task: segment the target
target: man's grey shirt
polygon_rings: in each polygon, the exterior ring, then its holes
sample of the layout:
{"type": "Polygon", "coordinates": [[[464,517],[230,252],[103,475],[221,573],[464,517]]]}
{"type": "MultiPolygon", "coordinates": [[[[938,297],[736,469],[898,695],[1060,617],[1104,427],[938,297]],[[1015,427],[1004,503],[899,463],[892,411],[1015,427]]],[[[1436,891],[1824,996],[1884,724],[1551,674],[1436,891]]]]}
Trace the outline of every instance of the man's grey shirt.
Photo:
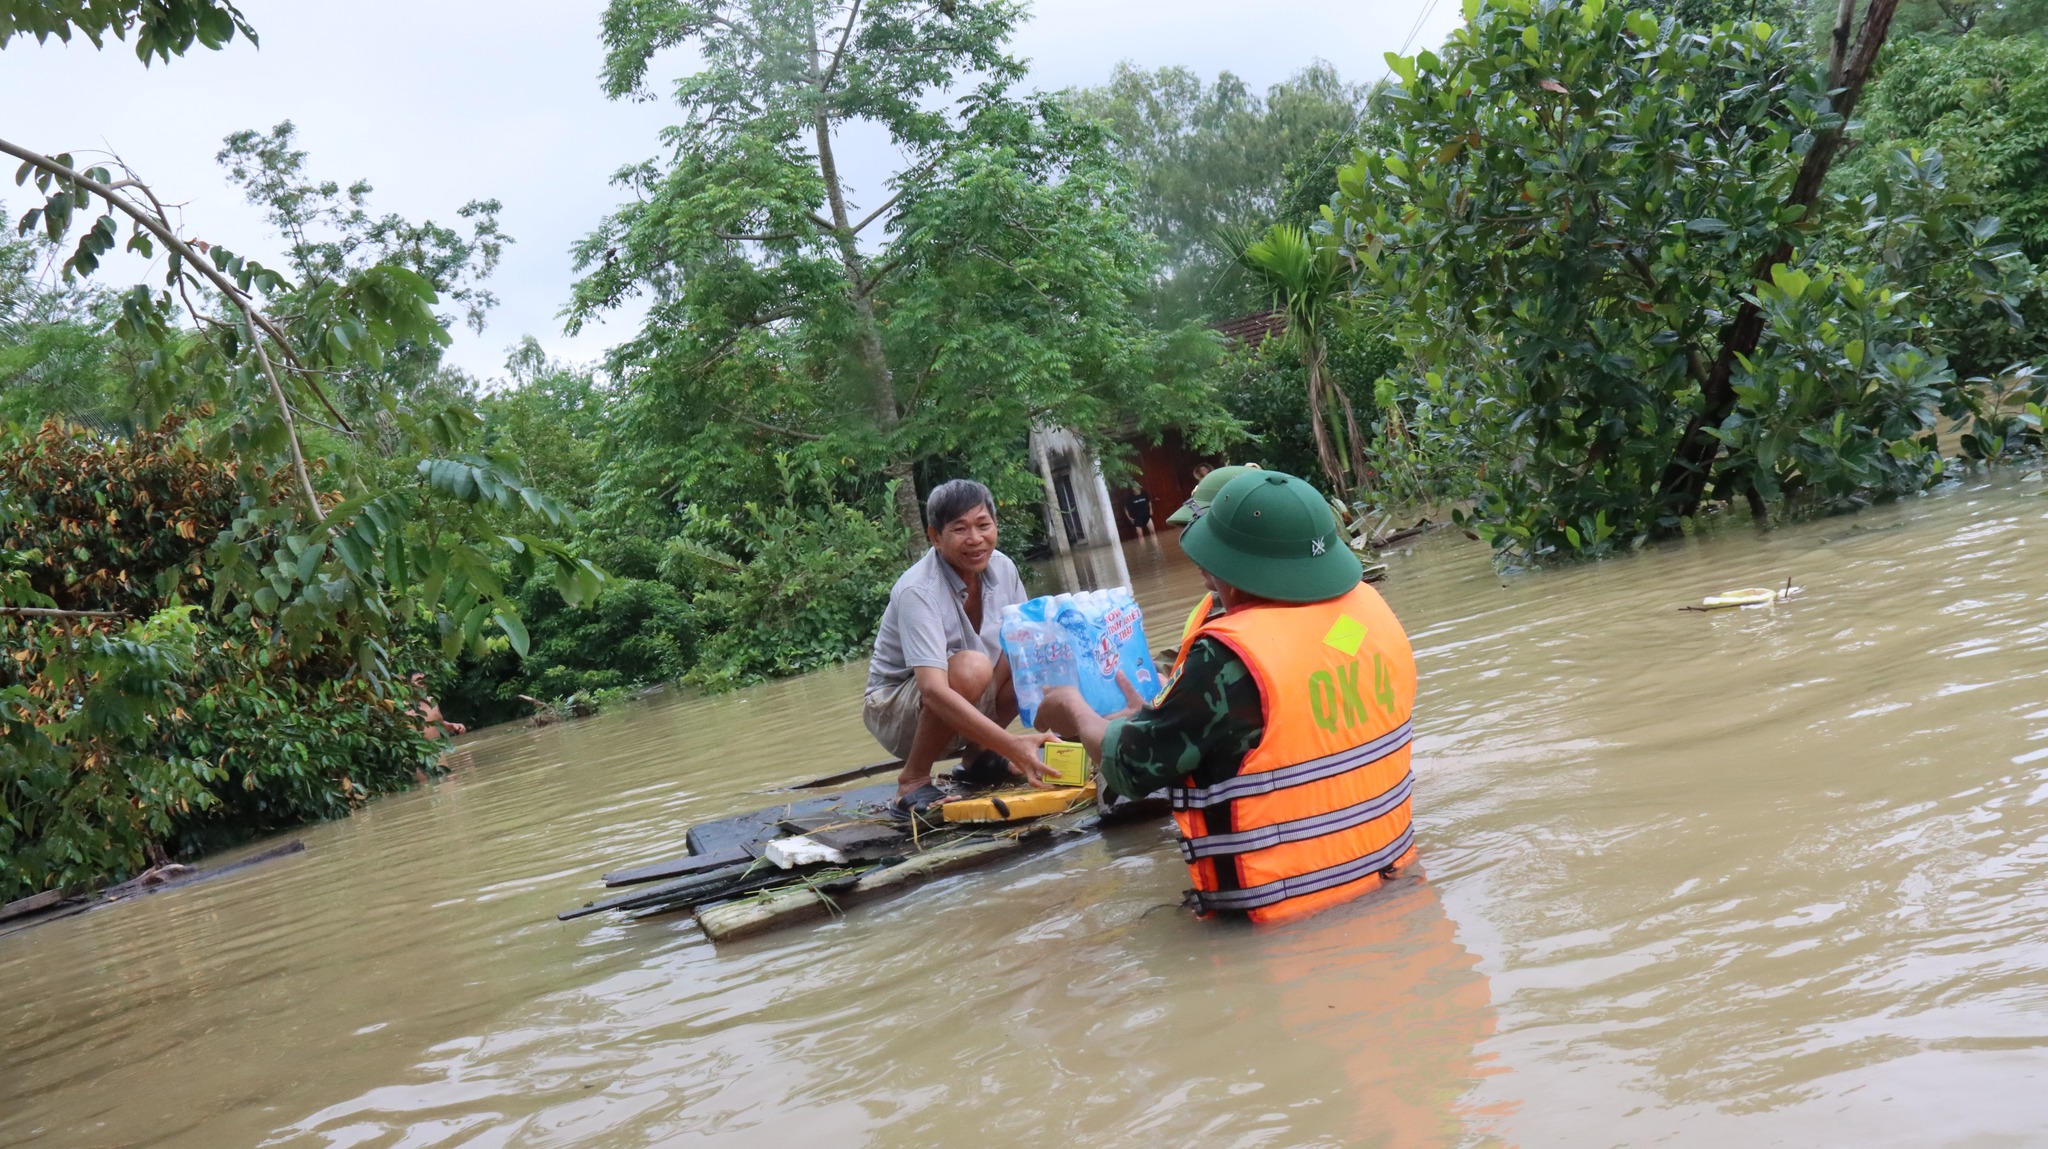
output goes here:
{"type": "Polygon", "coordinates": [[[993,552],[982,574],[982,625],[975,629],[966,615],[967,586],[955,570],[933,549],[901,575],[893,587],[876,636],[866,692],[894,686],[913,676],[915,667],[926,666],[945,669],[951,656],[969,649],[980,650],[993,660],[999,659],[1001,611],[1005,606],[1024,602],[1028,597],[1014,562],[999,550],[993,552]]]}

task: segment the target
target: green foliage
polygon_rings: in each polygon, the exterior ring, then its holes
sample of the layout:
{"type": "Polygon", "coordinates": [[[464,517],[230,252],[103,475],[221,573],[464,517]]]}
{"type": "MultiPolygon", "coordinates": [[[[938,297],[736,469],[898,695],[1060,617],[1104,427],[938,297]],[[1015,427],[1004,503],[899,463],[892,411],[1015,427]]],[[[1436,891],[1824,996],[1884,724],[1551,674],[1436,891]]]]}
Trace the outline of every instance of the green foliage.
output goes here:
{"type": "Polygon", "coordinates": [[[218,0],[0,0],[0,49],[18,35],[33,35],[40,43],[53,37],[68,44],[74,31],[83,35],[97,48],[103,47],[107,36],[124,41],[133,32],[136,56],[147,66],[156,57],[168,62],[172,56],[184,54],[195,43],[217,51],[239,34],[256,44],[256,34],[233,4],[218,0]]]}
{"type": "Polygon", "coordinates": [[[234,461],[211,460],[170,427],[122,441],[52,424],[0,455],[0,543],[11,568],[0,589],[5,604],[79,613],[58,616],[0,615],[0,634],[13,657],[0,663],[0,726],[0,843],[10,897],[51,885],[78,885],[131,873],[148,859],[210,847],[304,820],[340,814],[371,794],[409,784],[435,757],[411,716],[403,682],[382,684],[348,672],[351,650],[341,635],[294,642],[279,616],[255,609],[221,581],[213,554],[260,501],[234,461]]]}
{"type": "MultiPolygon", "coordinates": [[[[1217,241],[1218,228],[1289,221],[1303,224],[1292,165],[1334,169],[1334,158],[1345,156],[1367,94],[1362,87],[1344,82],[1331,65],[1318,62],[1260,95],[1227,70],[1209,84],[1183,66],[1148,71],[1119,63],[1106,84],[1070,93],[1067,101],[1080,113],[1102,122],[1111,134],[1113,153],[1135,173],[1134,216],[1163,246],[1165,276],[1150,303],[1162,317],[1220,319],[1252,308],[1263,293],[1243,278],[1230,251],[1217,241]]],[[[1335,189],[1333,176],[1328,189],[1307,208],[1309,219],[1335,189]]]]}
{"type": "Polygon", "coordinates": [[[403,267],[426,279],[438,297],[462,306],[465,324],[480,334],[498,298],[483,285],[495,271],[505,246],[513,242],[500,228],[496,217],[503,207],[497,199],[472,200],[457,210],[469,229],[468,234],[430,220],[415,222],[393,213],[371,216],[367,200],[374,188],[361,179],[344,188],[335,181],[312,182],[306,173],[308,154],[295,146],[297,130],[288,120],[263,133],[247,130],[228,135],[216,158],[252,204],[264,208],[269,221],[289,244],[288,261],[301,281],[310,284],[340,281],[376,264],[403,267]]]}
{"type": "MultiPolygon", "coordinates": [[[[1465,438],[1450,432],[1431,409],[1428,395],[1403,395],[1398,386],[1408,380],[1400,347],[1373,324],[1350,319],[1336,325],[1329,335],[1327,365],[1330,387],[1342,389],[1361,414],[1368,468],[1359,498],[1385,507],[1465,498],[1469,493],[1473,466],[1465,438]]],[[[1219,394],[1230,413],[1244,425],[1251,441],[1232,450],[1231,458],[1298,475],[1313,475],[1320,469],[1307,399],[1307,377],[1298,346],[1286,339],[1269,339],[1232,356],[1219,394]]]]}
{"type": "Polygon", "coordinates": [[[2048,4],[2041,0],[1906,0],[1900,6],[1897,22],[1901,30],[1928,38],[2005,37],[2036,35],[2048,28],[2048,4]]]}
{"type": "MultiPolygon", "coordinates": [[[[176,244],[167,254],[169,290],[139,286],[122,295],[114,334],[132,349],[138,405],[145,425],[203,404],[220,411],[202,442],[210,457],[254,463],[243,471],[254,499],[208,556],[218,603],[234,593],[240,610],[273,619],[283,639],[297,651],[332,638],[348,642],[363,673],[383,677],[385,645],[395,623],[415,614],[434,620],[447,644],[479,646],[483,625],[494,625],[521,649],[527,638],[494,564],[506,563],[516,581],[538,566],[552,570],[565,596],[578,603],[594,596],[602,575],[556,541],[521,529],[533,523],[559,531],[570,522],[569,512],[527,485],[515,460],[477,456],[462,450],[476,417],[458,405],[407,408],[386,384],[394,358],[447,344],[433,283],[416,271],[391,262],[349,267],[293,285],[274,270],[215,245],[203,252],[176,244]],[[364,450],[363,436],[329,395],[321,380],[362,381],[371,408],[402,451],[364,450]],[[293,412],[294,402],[327,413],[338,438],[320,461],[329,490],[316,487],[293,412]],[[229,304],[231,319],[204,318],[197,333],[183,328],[179,304],[210,289],[229,304]],[[284,471],[297,476],[301,499],[271,502],[266,475],[284,471]]],[[[33,181],[48,199],[22,217],[22,232],[43,224],[53,240],[69,230],[74,210],[101,203],[104,212],[78,239],[64,273],[88,274],[113,243],[117,212],[135,225],[128,246],[150,255],[160,222],[108,184],[109,172],[76,170],[68,155],[24,161],[17,181],[33,181]]]]}
{"type": "MultiPolygon", "coordinates": [[[[94,274],[117,243],[157,263],[163,281],[123,292],[75,336],[107,346],[132,390],[127,442],[57,426],[5,440],[9,595],[134,618],[198,601],[198,644],[190,656],[101,615],[4,614],[21,656],[5,668],[10,701],[0,763],[12,835],[0,848],[14,887],[92,881],[132,869],[167,842],[185,848],[342,810],[365,795],[408,783],[433,757],[410,717],[410,689],[389,663],[425,628],[448,652],[485,649],[488,626],[514,651],[529,645],[513,591],[544,572],[571,605],[593,599],[602,574],[554,538],[572,527],[572,513],[529,483],[516,459],[472,447],[476,418],[437,367],[447,322],[433,310],[446,293],[478,321],[492,300],[481,288],[503,243],[492,200],[467,207],[470,233],[363,211],[364,189],[309,183],[288,124],[268,135],[233,137],[221,158],[291,240],[292,266],[283,272],[218,245],[180,239],[158,193],[138,177],[0,142],[39,197],[16,228],[60,250],[63,284],[94,274]],[[130,683],[119,706],[98,683],[130,683]],[[96,596],[116,605],[80,608],[65,601],[96,596]]],[[[0,7],[0,44],[19,33],[135,36],[144,61],[251,33],[232,6],[176,0],[139,6],[88,1],[0,7]]],[[[53,356],[32,347],[26,364],[46,377],[7,391],[32,415],[85,407],[92,388],[48,383],[53,356]]],[[[29,329],[48,334],[53,315],[29,315],[29,329]]]]}
{"type": "MultiPolygon", "coordinates": [[[[1042,488],[1022,444],[1034,422],[1058,422],[1105,446],[1127,427],[1189,426],[1207,442],[1234,430],[1203,386],[1219,355],[1215,337],[1192,324],[1160,331],[1144,322],[1135,303],[1150,290],[1158,251],[1132,218],[1133,200],[1101,129],[1054,100],[1011,95],[1022,66],[1003,52],[1019,9],[993,0],[932,6],[901,0],[855,5],[614,3],[605,20],[612,94],[643,94],[652,52],[690,45],[702,66],[673,87],[686,121],[666,133],[669,157],[621,173],[636,196],[581,244],[572,326],[641,294],[651,301],[647,322],[606,361],[617,391],[600,431],[573,437],[606,444],[592,496],[596,553],[631,553],[630,534],[663,541],[660,579],[689,597],[698,682],[721,685],[847,657],[869,641],[886,570],[923,545],[916,482],[966,473],[989,483],[1004,504],[1038,503],[1042,488]],[[833,135],[855,125],[882,132],[904,159],[885,202],[864,210],[848,203],[834,160],[833,135]],[[873,557],[876,531],[895,540],[887,563],[873,557]]],[[[565,396],[516,401],[559,408],[565,396]]]]}
{"type": "MultiPolygon", "coordinates": [[[[156,719],[176,712],[199,637],[188,607],[175,607],[139,621],[78,620],[71,624],[29,623],[0,615],[8,658],[0,663],[0,900],[11,900],[48,888],[73,886],[133,872],[144,864],[152,848],[171,833],[175,816],[208,804],[215,773],[205,762],[161,759],[146,749],[156,719]]],[[[17,588],[0,596],[9,605],[47,605],[17,588]]]]}
{"type": "Polygon", "coordinates": [[[1594,1],[1573,5],[1506,0],[1484,4],[1442,52],[1391,61],[1401,83],[1386,95],[1399,140],[1378,153],[1362,153],[1342,175],[1343,235],[1398,322],[1395,333],[1426,375],[1404,389],[1429,396],[1436,412],[1482,459],[1475,528],[1513,558],[1600,552],[1676,525],[1658,493],[1662,473],[1701,402],[1701,389],[1727,319],[1746,296],[1763,302],[1767,324],[1760,351],[1734,375],[1739,404],[1721,434],[1748,453],[1716,474],[1720,497],[1756,494],[1832,506],[1914,490],[1940,472],[1921,442],[1938,411],[1961,416],[1978,406],[1948,368],[1930,320],[1900,298],[1907,285],[1939,281],[1964,305],[2007,308],[2024,294],[2029,271],[1990,221],[1961,217],[1924,170],[1896,198],[1831,206],[1818,223],[1783,207],[1805,148],[1833,120],[1807,51],[1768,24],[1724,24],[1708,33],[1594,1]],[[1774,283],[1753,284],[1748,268],[1785,242],[1797,253],[1774,283]]]}
{"type": "Polygon", "coordinates": [[[485,396],[480,405],[483,449],[525,459],[533,485],[562,504],[588,510],[595,495],[603,469],[602,451],[612,396],[591,370],[550,360],[535,340],[527,336],[507,359],[508,386],[485,396]]]}
{"type": "Polygon", "coordinates": [[[892,532],[852,507],[827,505],[749,505],[731,517],[694,512],[668,547],[666,566],[673,579],[700,587],[691,600],[704,635],[687,680],[714,690],[815,669],[867,653],[892,583],[901,571],[901,550],[892,532]]]}
{"type": "Polygon", "coordinates": [[[111,337],[113,301],[101,293],[85,291],[69,284],[44,285],[36,272],[45,247],[33,241],[0,238],[0,427],[33,425],[52,414],[106,428],[127,427],[132,421],[132,407],[117,376],[122,365],[111,337]]]}
{"type": "MultiPolygon", "coordinates": [[[[1855,195],[1875,195],[1892,179],[1901,155],[1938,153],[1951,212],[2002,219],[2008,236],[2036,264],[2048,259],[2048,127],[2037,112],[2048,99],[2048,38],[2036,35],[1996,40],[1980,30],[1955,39],[1925,37],[1900,43],[1886,56],[1885,70],[1866,104],[1866,131],[1874,143],[1850,157],[1842,182],[1855,195]]],[[[1956,296],[1943,285],[1931,284],[1926,303],[1960,373],[1993,375],[2016,362],[2048,362],[2048,300],[2038,288],[2023,293],[2013,306],[2024,321],[2016,327],[2002,310],[1956,296]]]]}
{"type": "Polygon", "coordinates": [[[1310,432],[1321,470],[1335,495],[1347,499],[1368,477],[1363,430],[1348,391],[1329,380],[1328,364],[1330,333],[1347,314],[1349,267],[1337,238],[1329,231],[1306,232],[1290,224],[1276,224],[1255,239],[1233,230],[1224,239],[1256,283],[1270,293],[1272,303],[1285,317],[1286,338],[1293,344],[1305,376],[1310,432]]]}

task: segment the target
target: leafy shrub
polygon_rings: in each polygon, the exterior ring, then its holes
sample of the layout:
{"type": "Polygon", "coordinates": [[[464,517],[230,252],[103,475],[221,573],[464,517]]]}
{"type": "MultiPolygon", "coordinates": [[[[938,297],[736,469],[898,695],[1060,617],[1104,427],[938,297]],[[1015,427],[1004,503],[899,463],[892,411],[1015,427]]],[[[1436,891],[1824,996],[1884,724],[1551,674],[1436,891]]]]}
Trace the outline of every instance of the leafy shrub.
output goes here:
{"type": "Polygon", "coordinates": [[[404,683],[373,684],[341,641],[284,642],[269,619],[215,593],[207,565],[208,549],[244,516],[251,501],[233,462],[210,461],[181,440],[175,425],[126,440],[108,439],[50,422],[31,439],[0,451],[0,547],[9,557],[0,594],[10,606],[99,614],[0,614],[0,638],[12,655],[0,664],[0,894],[118,879],[151,860],[219,846],[295,823],[342,814],[372,795],[404,786],[435,763],[436,751],[409,717],[414,697],[404,683]],[[207,609],[182,604],[187,598],[218,599],[207,609]]]}
{"type": "MultiPolygon", "coordinates": [[[[81,885],[133,873],[159,852],[158,843],[172,834],[175,817],[208,804],[218,772],[202,760],[168,760],[147,752],[155,723],[178,715],[199,634],[186,606],[128,624],[101,617],[32,622],[0,616],[0,642],[9,654],[0,664],[0,902],[49,888],[81,885]]],[[[1,597],[12,605],[48,606],[49,599],[26,590],[24,580],[10,578],[1,597]]]]}
{"type": "Polygon", "coordinates": [[[529,580],[520,590],[520,608],[532,638],[528,655],[520,659],[501,641],[494,641],[483,658],[464,658],[442,692],[441,705],[448,716],[468,723],[501,721],[531,713],[521,694],[552,702],[584,692],[610,691],[682,679],[689,669],[696,648],[697,614],[678,589],[658,579],[613,577],[597,602],[586,608],[569,608],[546,577],[529,580]]]}
{"type": "Polygon", "coordinates": [[[1730,22],[1702,31],[1615,4],[1490,0],[1437,52],[1390,61],[1400,82],[1385,93],[1392,141],[1342,170],[1336,225],[1396,320],[1396,336],[1425,373],[1433,414],[1477,452],[1474,528],[1507,560],[1600,553],[1679,529],[1699,479],[1720,499],[1747,499],[1754,511],[1841,509],[1917,489],[1942,473],[1933,437],[1938,417],[1971,421],[1989,414],[1981,387],[1955,377],[1944,338],[1917,295],[1928,288],[1958,306],[2017,320],[2033,271],[1999,225],[1945,190],[1939,156],[1910,152],[1861,203],[1826,196],[1812,211],[1789,207],[1809,141],[1840,126],[1808,49],[1766,23],[1730,22]],[[1698,423],[1732,454],[1698,465],[1685,453],[1698,423]],[[1747,355],[1733,318],[1760,310],[1761,339],[1747,355]],[[1777,266],[1758,281],[1759,260],[1769,255],[1777,266]]]}
{"type": "Polygon", "coordinates": [[[894,527],[844,504],[801,507],[748,503],[735,517],[716,517],[702,508],[692,508],[682,533],[671,540],[667,572],[672,580],[700,587],[692,600],[702,632],[696,661],[685,680],[718,690],[770,677],[797,674],[861,655],[870,648],[875,626],[903,564],[901,542],[894,527]]]}

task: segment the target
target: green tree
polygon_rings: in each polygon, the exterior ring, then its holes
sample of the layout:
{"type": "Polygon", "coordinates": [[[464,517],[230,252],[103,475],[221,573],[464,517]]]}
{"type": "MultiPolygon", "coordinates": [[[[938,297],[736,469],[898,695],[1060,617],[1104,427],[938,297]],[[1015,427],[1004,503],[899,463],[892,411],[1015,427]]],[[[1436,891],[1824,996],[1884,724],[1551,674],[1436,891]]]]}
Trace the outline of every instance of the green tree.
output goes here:
{"type": "Polygon", "coordinates": [[[1368,475],[1362,431],[1350,395],[1344,387],[1333,384],[1328,375],[1329,341],[1349,298],[1349,269],[1337,237],[1327,232],[1306,232],[1292,225],[1278,224],[1250,242],[1225,241],[1238,250],[1240,261],[1285,317],[1287,334],[1304,369],[1311,436],[1320,467],[1339,499],[1348,499],[1368,475]]]}
{"type": "Polygon", "coordinates": [[[157,58],[167,61],[188,51],[196,43],[217,51],[239,34],[254,44],[258,37],[235,6],[222,0],[0,0],[0,49],[18,35],[32,35],[41,43],[53,37],[68,44],[73,31],[83,35],[97,48],[103,47],[108,36],[125,41],[132,32],[136,55],[146,65],[157,58]]]}
{"type": "MultiPolygon", "coordinates": [[[[224,511],[183,521],[194,560],[102,585],[127,569],[104,562],[83,541],[50,536],[63,524],[74,535],[183,505],[193,490],[176,486],[161,497],[135,499],[116,474],[128,461],[83,485],[58,460],[82,451],[126,449],[55,424],[5,443],[9,467],[42,476],[0,484],[0,522],[19,538],[0,581],[0,615],[13,648],[41,653],[9,667],[9,710],[0,714],[0,817],[63,801],[57,780],[113,766],[151,796],[154,762],[180,777],[161,779],[175,797],[214,781],[237,753],[246,754],[248,784],[231,819],[243,829],[342,810],[374,786],[328,769],[383,772],[419,745],[394,664],[423,627],[446,652],[483,649],[485,627],[496,627],[516,651],[529,643],[511,591],[542,570],[572,604],[593,598],[602,574],[553,537],[571,524],[569,512],[527,483],[516,460],[467,449],[476,417],[461,404],[409,402],[381,380],[407,349],[445,346],[436,284],[400,257],[343,265],[293,283],[286,275],[218,245],[185,240],[165,213],[163,195],[119,162],[114,171],[0,139],[0,151],[20,161],[16,184],[35,186],[18,228],[68,250],[57,270],[66,284],[94,272],[122,239],[128,250],[163,261],[162,286],[140,285],[117,296],[111,334],[133,385],[137,455],[194,451],[210,483],[233,490],[224,511]],[[159,640],[175,629],[151,627],[187,593],[203,599],[208,623],[236,627],[235,639],[188,665],[159,640]],[[336,398],[335,386],[360,387],[361,405],[387,418],[403,449],[379,451],[336,398]],[[208,735],[195,744],[128,745],[143,727],[161,734],[203,708],[208,735]],[[175,691],[132,695],[137,681],[166,682],[189,669],[205,681],[175,691]],[[144,436],[171,436],[178,442],[157,449],[144,436]],[[289,777],[262,773],[268,763],[283,763],[289,777]],[[93,605],[91,595],[116,595],[118,605],[93,605]],[[262,669],[290,667],[275,683],[262,669]]],[[[231,6],[168,0],[143,6],[118,1],[6,6],[0,43],[23,31],[65,37],[133,34],[145,61],[248,33],[231,6]]],[[[130,798],[110,779],[93,791],[104,810],[128,801],[162,835],[156,796],[130,798]]],[[[40,881],[106,876],[109,854],[64,853],[77,870],[44,867],[40,881]]]]}
{"type": "Polygon", "coordinates": [[[1883,30],[1881,21],[1827,73],[1781,28],[1727,23],[1707,34],[1593,1],[1575,5],[1506,0],[1484,4],[1443,51],[1393,62],[1401,82],[1388,96],[1400,127],[1396,146],[1362,156],[1343,175],[1343,231],[1425,373],[1409,386],[1468,434],[1488,461],[1479,501],[1480,529],[1504,550],[1527,556],[1593,549],[1677,528],[1714,475],[1722,497],[1750,497],[1758,510],[1772,494],[1802,492],[1819,504],[1915,489],[1940,469],[1927,449],[1937,411],[1961,418],[1973,409],[1917,312],[1897,306],[1899,293],[1926,272],[1889,263],[1883,247],[1904,250],[1933,228],[1948,229],[1952,257],[1981,263],[1983,275],[1950,281],[1977,300],[2008,306],[2026,271],[1990,223],[1876,212],[1868,220],[1835,203],[1840,231],[1818,230],[1827,157],[1839,144],[1846,83],[1867,74],[1883,30]],[[1746,424],[1771,427],[1764,450],[1714,468],[1746,424]],[[1805,372],[1778,373],[1787,352],[1820,341],[1833,350],[1805,372]],[[1812,450],[1777,452],[1786,434],[1812,450]]]}
{"type": "MultiPolygon", "coordinates": [[[[1920,36],[1897,43],[1887,56],[1884,74],[1873,84],[1864,126],[1869,141],[1849,157],[1841,174],[1845,191],[1858,198],[1882,195],[1902,164],[1938,164],[1946,211],[1997,218],[2035,266],[2048,259],[2048,132],[2035,112],[2048,97],[2048,39],[2035,35],[1995,38],[1980,30],[1961,37],[1920,36]]],[[[2014,364],[2048,362],[2048,300],[2038,284],[2015,305],[2023,321],[2015,325],[2001,309],[1975,301],[1945,284],[1930,282],[1924,298],[1959,373],[1997,377],[2014,364]]],[[[1953,263],[1924,252],[1922,262],[1953,263]]]]}
{"type": "Polygon", "coordinates": [[[593,504],[603,472],[603,454],[608,442],[608,413],[613,395],[591,369],[549,358],[537,340],[528,335],[508,354],[504,385],[487,393],[479,404],[482,418],[481,446],[486,453],[504,453],[527,461],[531,479],[539,489],[566,505],[587,511],[593,504]]]}
{"type": "Polygon", "coordinates": [[[30,239],[16,240],[0,237],[0,433],[9,425],[30,426],[52,415],[109,429],[132,429],[132,406],[119,379],[122,362],[111,332],[116,304],[108,295],[64,283],[46,284],[38,270],[49,248],[30,239]]]}
{"type": "Polygon", "coordinates": [[[2048,126],[2039,111],[2048,105],[2048,39],[2037,37],[1996,38],[1975,34],[1949,41],[1919,39],[1902,42],[1887,56],[1883,78],[1873,86],[1864,128],[1869,138],[1884,145],[1864,149],[1850,173],[1858,190],[1871,190],[1882,180],[1889,155],[1902,147],[1939,151],[1946,159],[1952,185],[1969,189],[1983,212],[2000,217],[2032,261],[2048,260],[2048,126]]]}
{"type": "Polygon", "coordinates": [[[2000,37],[2036,34],[2048,27],[2048,3],[2043,0],[1908,0],[1900,6],[1900,22],[1903,31],[1929,36],[1960,37],[1971,35],[2000,37]]]}
{"type": "Polygon", "coordinates": [[[915,468],[937,458],[972,467],[1008,498],[1034,485],[1017,446],[1033,420],[1050,419],[1088,434],[1122,425],[1214,416],[1191,371],[1215,353],[1200,331],[1153,332],[1132,310],[1156,262],[1098,130],[1053,101],[1011,95],[1023,67],[1003,51],[1020,9],[1008,0],[741,3],[619,0],[605,16],[606,88],[614,97],[644,96],[649,60],[660,48],[689,45],[704,65],[673,88],[687,121],[666,133],[670,156],[621,173],[637,195],[581,244],[571,327],[640,293],[651,298],[650,316],[637,339],[615,350],[609,363],[634,400],[624,416],[630,433],[673,450],[633,464],[667,501],[729,508],[776,495],[775,455],[852,504],[887,489],[904,547],[922,549],[915,468]],[[837,166],[837,135],[854,123],[872,126],[906,159],[883,202],[860,217],[837,166]]]}
{"type": "Polygon", "coordinates": [[[1106,84],[1068,93],[1069,105],[1109,128],[1115,153],[1135,174],[1134,210],[1138,220],[1164,246],[1164,276],[1152,302],[1160,316],[1217,320],[1256,304],[1265,291],[1247,282],[1232,253],[1219,241],[1218,230],[1226,226],[1264,226],[1289,216],[1290,165],[1323,165],[1330,185],[1297,222],[1307,224],[1334,190],[1334,160],[1347,155],[1368,92],[1362,86],[1345,82],[1331,65],[1319,61],[1260,95],[1227,70],[1209,84],[1188,68],[1172,66],[1150,71],[1120,62],[1106,84]]]}

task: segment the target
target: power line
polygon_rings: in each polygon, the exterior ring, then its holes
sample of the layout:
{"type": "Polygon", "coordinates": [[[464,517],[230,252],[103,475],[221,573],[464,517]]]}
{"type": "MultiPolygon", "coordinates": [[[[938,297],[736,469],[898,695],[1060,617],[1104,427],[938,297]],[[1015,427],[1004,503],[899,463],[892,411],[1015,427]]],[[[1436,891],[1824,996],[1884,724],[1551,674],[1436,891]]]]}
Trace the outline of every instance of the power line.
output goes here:
{"type": "Polygon", "coordinates": [[[1436,7],[1439,0],[1427,0],[1426,4],[1421,9],[1416,20],[1403,44],[1399,54],[1405,57],[1414,40],[1436,7]]]}

